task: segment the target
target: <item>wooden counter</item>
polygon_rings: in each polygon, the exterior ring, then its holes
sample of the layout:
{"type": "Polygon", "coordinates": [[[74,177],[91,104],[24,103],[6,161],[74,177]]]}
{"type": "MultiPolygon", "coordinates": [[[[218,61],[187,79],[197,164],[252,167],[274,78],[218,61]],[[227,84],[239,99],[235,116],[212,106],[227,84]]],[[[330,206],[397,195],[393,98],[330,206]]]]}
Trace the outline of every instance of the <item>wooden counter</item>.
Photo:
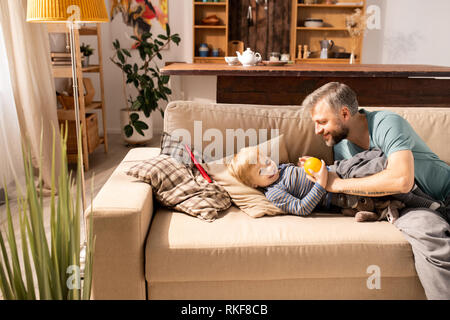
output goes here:
{"type": "Polygon", "coordinates": [[[257,66],[253,67],[231,66],[224,64],[199,64],[173,63],[161,69],[162,75],[178,75],[217,76],[217,103],[239,103],[285,105],[299,105],[307,95],[327,82],[336,81],[348,84],[357,94],[360,105],[385,106],[450,106],[450,79],[436,79],[434,78],[450,77],[450,67],[444,67],[428,65],[368,65],[358,64],[352,65],[330,64],[287,65],[280,67],[257,66]]]}

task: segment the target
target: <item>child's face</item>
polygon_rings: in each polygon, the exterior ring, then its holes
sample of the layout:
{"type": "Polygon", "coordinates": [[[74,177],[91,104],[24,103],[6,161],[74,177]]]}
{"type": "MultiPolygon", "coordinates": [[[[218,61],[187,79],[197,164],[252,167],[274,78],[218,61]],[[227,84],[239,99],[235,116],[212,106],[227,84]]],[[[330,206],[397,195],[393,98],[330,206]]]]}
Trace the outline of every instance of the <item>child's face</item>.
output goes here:
{"type": "Polygon", "coordinates": [[[266,187],[274,183],[279,177],[279,171],[277,165],[268,157],[261,154],[258,158],[258,162],[250,168],[250,172],[252,179],[251,179],[255,187],[266,187]]]}

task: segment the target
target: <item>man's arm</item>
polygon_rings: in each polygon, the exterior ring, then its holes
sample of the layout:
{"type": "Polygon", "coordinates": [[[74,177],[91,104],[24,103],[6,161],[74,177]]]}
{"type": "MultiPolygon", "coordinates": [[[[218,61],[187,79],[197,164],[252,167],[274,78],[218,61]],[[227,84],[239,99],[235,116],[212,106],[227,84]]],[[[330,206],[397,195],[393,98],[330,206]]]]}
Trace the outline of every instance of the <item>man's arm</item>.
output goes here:
{"type": "Polygon", "coordinates": [[[353,195],[368,196],[376,197],[401,193],[406,193],[410,191],[414,185],[414,159],[411,150],[402,150],[392,153],[388,158],[388,163],[386,169],[371,176],[360,178],[342,179],[332,172],[329,173],[326,189],[328,191],[338,193],[344,193],[353,195]]]}

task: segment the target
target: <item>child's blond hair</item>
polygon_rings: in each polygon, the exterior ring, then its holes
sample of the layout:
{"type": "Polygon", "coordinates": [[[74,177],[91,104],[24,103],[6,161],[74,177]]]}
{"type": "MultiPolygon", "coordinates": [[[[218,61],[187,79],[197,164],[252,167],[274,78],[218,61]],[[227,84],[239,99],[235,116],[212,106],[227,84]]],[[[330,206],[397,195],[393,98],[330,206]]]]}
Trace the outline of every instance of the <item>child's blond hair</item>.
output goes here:
{"type": "Polygon", "coordinates": [[[260,155],[258,147],[247,147],[241,149],[233,158],[228,165],[228,169],[231,175],[244,184],[251,187],[254,187],[254,183],[253,183],[250,169],[259,162],[260,155]]]}

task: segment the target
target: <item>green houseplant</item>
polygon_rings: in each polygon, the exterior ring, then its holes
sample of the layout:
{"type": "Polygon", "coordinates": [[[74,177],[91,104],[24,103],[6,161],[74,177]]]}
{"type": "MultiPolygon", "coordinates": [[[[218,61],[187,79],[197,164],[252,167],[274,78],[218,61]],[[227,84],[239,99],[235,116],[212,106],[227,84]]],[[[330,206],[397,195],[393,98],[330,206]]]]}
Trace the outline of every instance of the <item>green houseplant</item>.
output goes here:
{"type": "Polygon", "coordinates": [[[95,49],[91,48],[89,44],[87,46],[85,43],[82,43],[81,47],[80,45],[80,51],[83,55],[82,66],[84,67],[88,67],[89,65],[89,57],[93,54],[94,50],[95,49]]]}
{"type": "MultiPolygon", "coordinates": [[[[145,140],[146,135],[144,131],[150,131],[150,125],[145,118],[149,118],[152,112],[157,109],[164,115],[163,111],[157,103],[161,100],[168,101],[168,96],[172,93],[168,86],[169,76],[162,76],[156,62],[157,59],[162,60],[162,51],[172,42],[178,46],[181,40],[178,34],[171,34],[170,29],[168,24],[166,24],[166,34],[160,34],[155,37],[149,32],[144,32],[139,38],[135,36],[130,37],[136,41],[136,48],[139,54],[140,61],[132,63],[128,61],[133,58],[130,51],[121,47],[121,45],[117,39],[113,43],[115,50],[114,56],[110,58],[112,62],[122,70],[124,81],[124,93],[126,101],[125,117],[123,121],[123,128],[126,141],[130,143],[139,143],[136,139],[140,136],[144,137],[144,142],[150,140],[145,140]],[[132,84],[136,92],[135,96],[129,95],[127,98],[127,85],[132,84]]],[[[152,134],[153,133],[149,133],[150,139],[152,134]]]]}
{"type": "MultiPolygon", "coordinates": [[[[67,134],[67,129],[61,143],[61,167],[58,177],[55,171],[55,134],[53,138],[52,179],[50,213],[50,240],[46,235],[44,223],[44,211],[42,183],[37,187],[34,181],[31,152],[29,148],[23,148],[24,152],[25,186],[24,195],[18,194],[18,209],[19,231],[16,236],[9,200],[6,195],[6,202],[7,219],[5,231],[0,230],[0,289],[4,299],[31,300],[37,299],[50,300],[86,300],[90,298],[92,275],[93,249],[95,240],[90,231],[87,236],[86,255],[83,281],[81,274],[80,220],[81,200],[81,165],[77,168],[76,183],[68,170],[66,150],[67,134]],[[58,179],[58,187],[56,187],[55,179],[58,179]]],[[[81,163],[81,156],[79,152],[79,163],[81,163]]]]}

